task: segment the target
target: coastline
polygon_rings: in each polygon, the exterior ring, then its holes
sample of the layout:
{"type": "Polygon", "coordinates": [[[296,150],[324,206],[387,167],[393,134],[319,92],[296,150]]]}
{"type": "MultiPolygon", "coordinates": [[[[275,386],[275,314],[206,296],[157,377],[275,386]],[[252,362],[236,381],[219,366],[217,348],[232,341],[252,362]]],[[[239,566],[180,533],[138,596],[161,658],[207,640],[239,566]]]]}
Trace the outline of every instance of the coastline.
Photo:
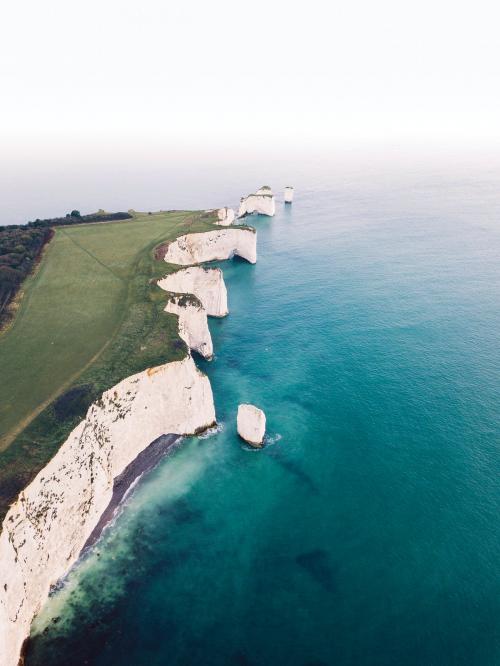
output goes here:
{"type": "Polygon", "coordinates": [[[31,623],[53,589],[81,557],[82,550],[99,523],[95,538],[113,514],[115,502],[119,501],[144,468],[150,468],[175,438],[162,439],[165,432],[179,436],[197,434],[214,425],[216,420],[210,381],[197,368],[191,356],[184,359],[146,370],[124,380],[107,392],[89,409],[86,419],[77,426],[52,459],[22,492],[7,513],[0,536],[0,570],[3,575],[0,590],[0,663],[4,666],[16,666],[23,641],[29,636],[31,623]],[[154,442],[158,443],[134,466],[133,461],[154,442]],[[121,482],[114,493],[114,479],[122,475],[121,482]]]}
{"type": "Polygon", "coordinates": [[[111,500],[101,516],[99,521],[83,546],[80,557],[84,556],[98,541],[106,528],[114,519],[117,511],[139,480],[153,470],[164,457],[182,440],[182,436],[174,434],[166,434],[161,436],[152,442],[149,446],[139,453],[135,459],[114,480],[111,500]]]}
{"type": "MultiPolygon", "coordinates": [[[[137,456],[114,480],[112,495],[109,503],[81,550],[77,560],[73,566],[77,566],[79,561],[98,543],[104,531],[112,525],[125,501],[133,491],[142,478],[154,470],[161,460],[166,456],[182,441],[183,437],[175,434],[167,434],[159,437],[141,452],[137,456]]],[[[22,644],[18,666],[22,666],[29,655],[30,643],[30,635],[28,635],[22,644]]],[[[65,585],[63,580],[57,583],[53,590],[59,589],[60,585],[65,585]]]]}
{"type": "Polygon", "coordinates": [[[177,317],[164,313],[164,296],[154,281],[177,268],[154,259],[153,252],[157,245],[190,229],[201,231],[215,228],[194,212],[183,212],[147,216],[106,224],[81,224],[67,229],[79,240],[77,245],[57,232],[50,244],[34,280],[30,280],[25,299],[12,328],[0,337],[0,363],[3,367],[4,381],[0,397],[1,439],[6,432],[10,433],[7,447],[4,439],[0,444],[0,522],[4,519],[10,504],[54,455],[76,425],[82,420],[93,401],[120,381],[149,367],[184,358],[189,350],[178,334],[177,317]],[[129,271],[125,281],[97,263],[81,249],[82,244],[99,250],[99,258],[113,267],[118,258],[123,271],[129,271]],[[80,392],[80,397],[67,413],[53,413],[57,401],[67,401],[75,390],[80,392]],[[86,334],[89,319],[94,321],[99,334],[91,337],[86,334]],[[26,357],[31,359],[26,372],[17,372],[26,357]],[[60,285],[68,281],[68,288],[61,299],[60,285]],[[28,400],[11,400],[10,396],[28,395],[28,400]],[[45,317],[43,311],[48,305],[54,316],[45,317]],[[42,373],[46,373],[45,382],[36,381],[42,373]],[[88,278],[91,288],[82,287],[88,278]],[[144,245],[137,251],[137,242],[144,245]]]}
{"type": "MultiPolygon", "coordinates": [[[[89,407],[86,418],[80,422],[50,460],[22,491],[5,516],[0,534],[0,567],[6,577],[0,592],[0,661],[7,666],[13,666],[23,659],[32,621],[53,589],[85,552],[95,544],[130,489],[142,475],[152,470],[161,458],[185,435],[195,435],[216,424],[215,408],[209,380],[197,367],[191,355],[189,337],[196,327],[186,308],[183,325],[189,335],[183,340],[178,315],[176,327],[186,353],[181,360],[174,360],[160,366],[150,366],[112,386],[89,407]]],[[[178,270],[183,265],[197,265],[215,260],[225,260],[237,253],[251,263],[256,262],[256,230],[248,228],[219,228],[183,235],[186,245],[173,238],[167,246],[171,256],[163,258],[178,270]],[[191,239],[197,242],[186,255],[191,239]]],[[[204,317],[210,314],[202,307],[204,317]]],[[[162,274],[169,272],[166,264],[162,274]]]]}

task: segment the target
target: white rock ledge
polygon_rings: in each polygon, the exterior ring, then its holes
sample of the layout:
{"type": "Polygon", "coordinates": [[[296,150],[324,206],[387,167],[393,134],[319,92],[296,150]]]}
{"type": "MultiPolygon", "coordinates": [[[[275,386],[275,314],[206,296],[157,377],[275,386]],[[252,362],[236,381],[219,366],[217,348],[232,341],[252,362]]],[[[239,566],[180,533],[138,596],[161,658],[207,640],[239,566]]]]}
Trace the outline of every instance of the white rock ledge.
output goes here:
{"type": "Polygon", "coordinates": [[[207,268],[196,266],[179,270],[164,277],[157,282],[158,286],[167,291],[178,293],[194,294],[201,302],[208,316],[221,317],[228,315],[227,296],[227,291],[222,272],[220,268],[207,268]]]}
{"type": "Polygon", "coordinates": [[[51,587],[71,568],[111,499],[114,479],[152,442],[162,435],[168,433],[184,435],[193,434],[216,423],[212,391],[208,378],[197,369],[191,356],[184,359],[149,369],[124,380],[108,391],[88,409],[86,418],[72,432],[53,458],[21,493],[6,515],[0,536],[0,666],[17,666],[22,644],[29,633],[32,620],[47,598],[51,587]]]}
{"type": "MultiPolygon", "coordinates": [[[[165,434],[190,435],[216,424],[213,397],[208,378],[197,369],[189,355],[184,360],[149,369],[124,380],[108,391],[89,408],[85,419],[72,432],[53,458],[21,493],[9,510],[3,522],[0,537],[0,666],[17,666],[23,642],[29,633],[32,620],[47,599],[51,586],[67,573],[76,560],[112,498],[114,480],[154,441],[165,434]]],[[[209,359],[214,354],[206,315],[221,316],[227,315],[227,293],[221,270],[192,266],[163,278],[157,284],[170,293],[165,310],[179,316],[179,334],[188,346],[209,359]]],[[[184,265],[227,259],[236,254],[252,263],[256,263],[256,232],[252,229],[232,228],[185,235],[167,245],[164,258],[167,262],[184,265]]],[[[223,225],[231,216],[229,208],[219,219],[223,225]]]]}
{"type": "Polygon", "coordinates": [[[174,314],[178,316],[178,333],[180,338],[185,341],[187,345],[191,350],[195,351],[208,360],[213,359],[213,345],[207,319],[207,312],[198,298],[192,294],[170,294],[164,311],[174,314]]]}
{"type": "Polygon", "coordinates": [[[179,321],[179,336],[185,341],[189,348],[197,352],[205,358],[210,360],[213,356],[213,345],[207,321],[207,315],[219,317],[227,315],[227,291],[220,268],[205,268],[197,266],[176,271],[157,282],[158,286],[170,292],[165,311],[178,315],[179,321]]]}
{"type": "Polygon", "coordinates": [[[266,418],[264,412],[255,406],[250,404],[240,404],[238,408],[237,419],[237,429],[239,436],[254,447],[261,447],[264,439],[266,423],[266,418]]]}
{"type": "Polygon", "coordinates": [[[181,236],[167,245],[164,256],[166,262],[185,266],[218,260],[225,260],[237,255],[251,263],[256,263],[257,258],[256,245],[256,231],[252,229],[232,228],[189,234],[181,236]]]}
{"type": "Polygon", "coordinates": [[[235,218],[235,212],[232,208],[224,207],[225,208],[218,209],[217,213],[218,217],[217,224],[224,226],[229,226],[234,222],[235,218]]]}
{"type": "Polygon", "coordinates": [[[255,213],[270,216],[275,216],[275,200],[271,188],[264,186],[255,193],[241,198],[238,213],[238,218],[255,213]]]}

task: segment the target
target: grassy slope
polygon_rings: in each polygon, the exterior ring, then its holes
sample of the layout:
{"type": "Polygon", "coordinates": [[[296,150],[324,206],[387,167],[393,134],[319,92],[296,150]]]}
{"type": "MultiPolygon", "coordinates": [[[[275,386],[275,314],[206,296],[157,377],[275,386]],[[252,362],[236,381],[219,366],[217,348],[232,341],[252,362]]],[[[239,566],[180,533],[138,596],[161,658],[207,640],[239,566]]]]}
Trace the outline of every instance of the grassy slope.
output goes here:
{"type": "Polygon", "coordinates": [[[72,429],[84,415],[91,401],[105,390],[125,377],[151,366],[182,357],[186,354],[185,344],[178,338],[176,317],[163,312],[166,297],[158,287],[150,285],[150,278],[168,273],[168,264],[153,259],[153,249],[161,242],[189,232],[210,230],[213,226],[198,214],[190,212],[172,212],[152,215],[139,215],[134,220],[57,229],[38,272],[27,281],[23,300],[14,324],[0,339],[0,366],[3,372],[0,387],[0,419],[3,450],[0,454],[0,519],[4,515],[9,503],[51,457],[72,429]]]}

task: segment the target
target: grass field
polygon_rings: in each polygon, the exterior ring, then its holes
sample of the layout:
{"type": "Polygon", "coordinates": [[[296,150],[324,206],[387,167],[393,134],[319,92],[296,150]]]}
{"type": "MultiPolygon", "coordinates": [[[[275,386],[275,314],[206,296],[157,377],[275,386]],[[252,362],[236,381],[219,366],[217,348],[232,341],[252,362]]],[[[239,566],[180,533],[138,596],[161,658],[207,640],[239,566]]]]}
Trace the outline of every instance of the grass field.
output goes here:
{"type": "Polygon", "coordinates": [[[150,284],[151,278],[169,272],[168,264],[153,259],[153,250],[161,241],[173,239],[189,231],[202,231],[214,228],[208,218],[199,213],[186,211],[152,214],[138,214],[133,220],[57,228],[37,272],[26,281],[22,300],[13,325],[0,338],[0,518],[14,497],[52,456],[70,431],[84,415],[90,403],[105,390],[127,376],[151,366],[185,356],[186,348],[177,335],[176,317],[163,312],[165,297],[159,288],[150,284]]]}

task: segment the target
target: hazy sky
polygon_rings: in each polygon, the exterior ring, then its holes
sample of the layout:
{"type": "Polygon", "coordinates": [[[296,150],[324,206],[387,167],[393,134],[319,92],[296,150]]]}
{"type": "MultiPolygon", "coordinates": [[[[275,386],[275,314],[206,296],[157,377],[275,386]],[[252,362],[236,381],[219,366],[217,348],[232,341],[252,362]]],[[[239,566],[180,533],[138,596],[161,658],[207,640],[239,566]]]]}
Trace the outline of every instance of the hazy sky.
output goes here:
{"type": "Polygon", "coordinates": [[[233,0],[188,1],[148,0],[21,0],[3,3],[0,24],[0,223],[55,213],[78,204],[86,211],[95,206],[179,205],[179,199],[159,196],[158,184],[172,179],[172,169],[182,162],[185,170],[174,172],[180,187],[185,180],[200,183],[213,165],[219,164],[218,178],[235,177],[253,160],[265,177],[271,161],[281,158],[286,166],[271,170],[289,180],[294,166],[309,174],[306,160],[287,158],[287,152],[305,155],[313,164],[315,155],[338,155],[345,151],[378,151],[386,157],[391,151],[460,148],[498,152],[500,144],[500,12],[497,2],[450,0],[358,0],[328,1],[258,0],[248,4],[233,0]]]}
{"type": "Polygon", "coordinates": [[[119,145],[161,144],[195,150],[199,144],[226,147],[289,142],[298,146],[376,143],[386,141],[487,143],[500,140],[500,41],[498,37],[500,14],[497,2],[448,0],[383,0],[303,1],[259,0],[249,3],[227,0],[196,1],[140,0],[88,0],[79,3],[68,0],[22,0],[3,4],[0,28],[2,113],[1,133],[5,150],[24,153],[33,143],[95,148],[103,141],[119,145]]]}

